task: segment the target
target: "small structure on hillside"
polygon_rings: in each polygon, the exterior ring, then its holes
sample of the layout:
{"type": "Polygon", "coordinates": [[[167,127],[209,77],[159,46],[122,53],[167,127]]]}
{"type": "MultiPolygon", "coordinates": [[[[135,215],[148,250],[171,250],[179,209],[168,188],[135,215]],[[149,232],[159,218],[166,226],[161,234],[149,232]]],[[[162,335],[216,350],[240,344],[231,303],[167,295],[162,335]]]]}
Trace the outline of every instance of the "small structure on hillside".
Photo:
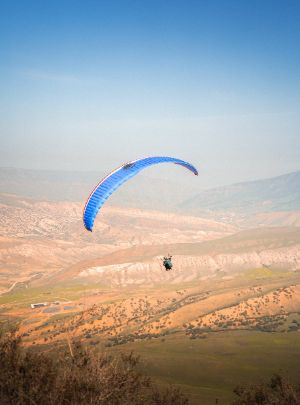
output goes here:
{"type": "Polygon", "coordinates": [[[32,309],[43,307],[48,306],[48,303],[46,302],[42,302],[44,303],[32,303],[31,306],[32,309]]]}

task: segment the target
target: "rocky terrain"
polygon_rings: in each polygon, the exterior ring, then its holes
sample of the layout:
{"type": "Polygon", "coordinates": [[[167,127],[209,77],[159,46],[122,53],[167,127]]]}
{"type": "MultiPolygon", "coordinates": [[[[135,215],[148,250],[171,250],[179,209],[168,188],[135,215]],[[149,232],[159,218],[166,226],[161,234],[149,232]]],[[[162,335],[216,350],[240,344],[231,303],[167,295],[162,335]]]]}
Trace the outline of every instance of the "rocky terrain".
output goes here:
{"type": "Polygon", "coordinates": [[[242,330],[272,332],[298,332],[300,328],[300,232],[297,212],[260,212],[243,217],[227,212],[224,218],[215,212],[216,221],[208,215],[204,217],[133,208],[119,207],[109,204],[105,205],[96,221],[93,233],[86,232],[82,224],[82,203],[66,201],[43,201],[7,193],[0,195],[0,227],[1,231],[0,270],[0,319],[18,323],[26,344],[63,344],[70,339],[83,338],[95,345],[117,346],[129,342],[159,338],[179,333],[191,339],[205,339],[211,333],[233,330],[242,330]],[[169,273],[162,268],[161,258],[168,253],[172,254],[174,267],[169,273]]]}
{"type": "Polygon", "coordinates": [[[32,276],[38,273],[40,281],[44,282],[44,278],[57,271],[61,270],[61,274],[65,273],[72,264],[101,257],[113,251],[134,246],[162,245],[167,244],[171,241],[179,243],[198,242],[218,238],[235,232],[237,228],[231,225],[220,223],[212,220],[152,211],[112,207],[108,205],[104,207],[96,223],[93,234],[88,232],[84,229],[82,222],[82,204],[67,202],[52,202],[38,201],[28,198],[13,195],[1,194],[0,205],[1,214],[0,218],[1,240],[0,263],[0,290],[5,291],[18,281],[31,283],[37,279],[32,276]]]}
{"type": "Polygon", "coordinates": [[[127,286],[134,284],[146,285],[150,286],[167,282],[172,284],[188,282],[199,280],[213,279],[217,277],[228,279],[234,278],[238,273],[242,274],[249,269],[262,269],[266,273],[275,269],[281,269],[292,271],[300,270],[300,230],[296,228],[262,228],[249,231],[243,231],[231,236],[201,243],[186,243],[150,246],[146,247],[136,247],[117,251],[102,258],[77,263],[65,272],[68,277],[83,281],[89,279],[104,285],[127,286]],[[166,252],[173,253],[174,270],[170,272],[162,271],[161,258],[166,252]]]}

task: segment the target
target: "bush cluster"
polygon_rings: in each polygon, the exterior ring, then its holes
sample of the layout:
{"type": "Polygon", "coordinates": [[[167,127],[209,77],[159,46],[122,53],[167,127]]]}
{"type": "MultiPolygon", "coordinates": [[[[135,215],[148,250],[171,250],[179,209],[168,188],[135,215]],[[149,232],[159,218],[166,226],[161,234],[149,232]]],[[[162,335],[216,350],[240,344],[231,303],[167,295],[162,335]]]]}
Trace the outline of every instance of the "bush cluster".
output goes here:
{"type": "Polygon", "coordinates": [[[236,387],[234,391],[238,398],[234,401],[232,405],[300,405],[300,399],[297,394],[297,390],[291,385],[287,379],[280,375],[275,374],[271,377],[270,381],[266,382],[262,382],[256,385],[240,386],[236,387]]]}
{"type": "Polygon", "coordinates": [[[39,353],[24,349],[21,345],[21,340],[14,332],[4,333],[0,331],[0,405],[76,405],[80,404],[99,405],[138,405],[142,404],[165,405],[188,405],[188,400],[178,389],[170,387],[163,391],[158,388],[149,377],[143,376],[138,370],[138,357],[132,354],[122,354],[116,357],[103,353],[98,353],[79,344],[73,346],[72,356],[66,352],[46,352],[39,353]]]}

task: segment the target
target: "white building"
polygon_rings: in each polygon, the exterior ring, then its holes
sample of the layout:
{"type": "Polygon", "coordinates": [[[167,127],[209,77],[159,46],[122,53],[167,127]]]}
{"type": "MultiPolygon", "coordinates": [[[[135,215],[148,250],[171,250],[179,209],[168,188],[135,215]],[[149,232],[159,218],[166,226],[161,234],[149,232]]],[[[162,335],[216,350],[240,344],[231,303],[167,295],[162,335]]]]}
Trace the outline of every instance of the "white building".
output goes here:
{"type": "Polygon", "coordinates": [[[31,307],[32,309],[42,307],[48,306],[48,303],[46,302],[42,303],[35,303],[31,304],[31,307]]]}

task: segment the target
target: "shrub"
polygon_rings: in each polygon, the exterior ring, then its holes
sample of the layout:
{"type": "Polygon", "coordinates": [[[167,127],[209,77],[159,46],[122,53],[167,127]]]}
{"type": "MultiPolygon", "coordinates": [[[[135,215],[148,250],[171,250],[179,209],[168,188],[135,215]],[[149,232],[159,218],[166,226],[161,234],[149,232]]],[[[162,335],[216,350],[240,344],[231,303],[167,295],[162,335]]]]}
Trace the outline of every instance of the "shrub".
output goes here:
{"type": "Polygon", "coordinates": [[[164,391],[158,389],[149,377],[144,376],[137,370],[138,358],[132,354],[121,354],[118,358],[104,353],[97,353],[90,348],[84,347],[79,344],[73,345],[72,356],[65,352],[39,353],[23,349],[21,345],[21,339],[17,337],[16,332],[4,333],[0,331],[0,405],[75,405],[79,404],[86,405],[136,405],[140,404],[165,405],[183,405],[188,404],[188,400],[176,389],[171,387],[164,391]]]}
{"type": "Polygon", "coordinates": [[[279,375],[275,375],[271,377],[269,382],[262,383],[255,385],[243,386],[239,386],[235,388],[234,392],[239,398],[234,401],[232,405],[300,405],[300,400],[291,384],[283,377],[279,375]]]}

